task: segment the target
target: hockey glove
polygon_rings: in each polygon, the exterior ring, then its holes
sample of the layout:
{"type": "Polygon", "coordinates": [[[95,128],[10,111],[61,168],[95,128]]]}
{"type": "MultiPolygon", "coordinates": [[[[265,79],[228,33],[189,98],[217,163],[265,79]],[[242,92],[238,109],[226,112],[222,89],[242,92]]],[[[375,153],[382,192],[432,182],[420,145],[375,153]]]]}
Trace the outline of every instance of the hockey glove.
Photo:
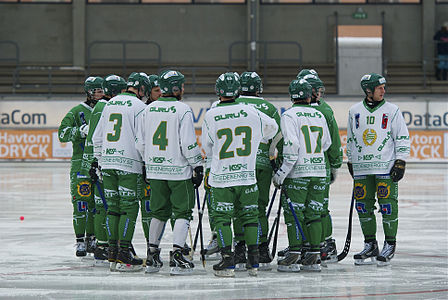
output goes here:
{"type": "Polygon", "coordinates": [[[208,182],[209,177],[210,169],[206,169],[205,173],[204,182],[204,188],[209,189],[211,188],[208,182]]]}
{"type": "Polygon", "coordinates": [[[93,182],[97,182],[99,180],[103,181],[102,180],[102,178],[101,169],[98,163],[98,161],[94,160],[91,165],[91,167],[89,171],[89,174],[93,182]]]}
{"type": "Polygon", "coordinates": [[[194,168],[193,172],[192,181],[195,189],[199,187],[201,185],[203,178],[204,174],[203,173],[203,166],[198,166],[194,168]]]}
{"type": "Polygon", "coordinates": [[[351,162],[347,162],[348,169],[350,174],[352,178],[354,178],[353,169],[352,163],[351,162]]]}
{"type": "Polygon", "coordinates": [[[331,168],[330,171],[330,184],[334,183],[335,179],[336,181],[337,173],[337,169],[331,168]]]}
{"type": "Polygon", "coordinates": [[[274,174],[273,179],[273,183],[276,188],[280,188],[284,181],[287,175],[286,171],[285,173],[281,168],[274,174]]]}
{"type": "Polygon", "coordinates": [[[143,161],[142,169],[142,173],[143,181],[147,184],[149,185],[150,184],[148,178],[147,180],[146,168],[145,164],[143,161]]]}
{"type": "Polygon", "coordinates": [[[89,126],[88,124],[84,124],[80,126],[80,132],[81,138],[85,138],[87,135],[89,130],[89,126]]]}
{"type": "Polygon", "coordinates": [[[405,165],[406,165],[405,161],[398,159],[396,160],[395,160],[394,164],[390,172],[390,176],[393,181],[393,182],[397,182],[403,178],[405,171],[405,165]]]}

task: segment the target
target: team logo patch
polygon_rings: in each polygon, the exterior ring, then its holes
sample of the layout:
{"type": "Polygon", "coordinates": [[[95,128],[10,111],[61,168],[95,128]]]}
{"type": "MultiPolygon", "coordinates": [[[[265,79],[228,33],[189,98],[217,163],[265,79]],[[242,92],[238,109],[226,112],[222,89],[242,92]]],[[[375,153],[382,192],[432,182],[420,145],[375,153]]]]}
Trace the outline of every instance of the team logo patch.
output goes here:
{"type": "Polygon", "coordinates": [[[357,202],[356,205],[356,210],[360,213],[367,213],[367,210],[365,208],[365,203],[359,202],[357,202]]]}
{"type": "Polygon", "coordinates": [[[77,185],[78,194],[82,197],[89,197],[91,194],[91,189],[90,182],[86,181],[81,181],[83,182],[79,182],[77,185]]]}
{"type": "Polygon", "coordinates": [[[87,202],[83,201],[77,201],[77,206],[78,212],[86,212],[87,210],[87,204],[88,206],[87,202]]]}
{"type": "Polygon", "coordinates": [[[383,215],[391,215],[392,211],[392,208],[390,203],[386,203],[388,204],[380,204],[380,210],[383,215]]]}
{"type": "Polygon", "coordinates": [[[388,120],[388,116],[390,115],[386,114],[383,114],[382,121],[381,125],[382,129],[386,129],[387,128],[388,120]]]}
{"type": "Polygon", "coordinates": [[[149,197],[151,192],[151,190],[150,185],[145,185],[144,190],[144,195],[145,197],[149,197]]]}
{"type": "Polygon", "coordinates": [[[360,199],[364,199],[366,196],[366,186],[362,184],[358,183],[355,183],[354,191],[354,195],[355,199],[360,200],[360,199]]]}
{"type": "Polygon", "coordinates": [[[390,194],[390,185],[386,184],[388,183],[380,182],[377,187],[377,194],[378,198],[387,198],[390,194]]]}
{"type": "Polygon", "coordinates": [[[365,145],[368,146],[373,145],[377,139],[377,133],[372,129],[366,129],[363,133],[363,140],[365,145]]]}

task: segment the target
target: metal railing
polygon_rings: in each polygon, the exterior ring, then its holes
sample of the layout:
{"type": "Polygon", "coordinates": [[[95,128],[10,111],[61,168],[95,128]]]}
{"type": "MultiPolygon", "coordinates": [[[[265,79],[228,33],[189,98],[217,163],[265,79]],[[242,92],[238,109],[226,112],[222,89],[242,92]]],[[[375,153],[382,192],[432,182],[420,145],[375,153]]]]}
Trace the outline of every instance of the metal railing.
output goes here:
{"type": "MultiPolygon", "coordinates": [[[[267,70],[268,64],[273,64],[288,63],[295,64],[299,69],[302,64],[302,47],[299,42],[291,41],[256,41],[256,45],[261,45],[262,52],[262,56],[255,57],[256,64],[263,66],[263,80],[265,85],[269,84],[268,83],[267,74],[267,70]],[[268,46],[273,45],[292,46],[298,49],[295,57],[286,58],[270,58],[268,52],[268,46]]],[[[234,47],[238,45],[248,45],[252,46],[251,41],[235,41],[229,46],[229,50],[228,54],[229,58],[229,69],[232,70],[233,63],[238,62],[248,63],[250,58],[247,57],[247,49],[245,49],[245,54],[244,58],[234,58],[233,53],[234,47]]],[[[256,71],[255,69],[250,71],[256,71]]]]}
{"type": "MultiPolygon", "coordinates": [[[[161,71],[168,70],[188,71],[191,72],[191,94],[196,94],[196,91],[197,87],[201,86],[210,87],[211,89],[212,94],[215,86],[214,80],[209,83],[197,83],[198,71],[210,70],[211,71],[218,71],[215,77],[217,78],[221,73],[229,71],[229,68],[225,67],[213,66],[202,66],[182,67],[178,67],[172,66],[174,67],[164,67],[160,69],[159,70],[159,75],[161,71]]],[[[190,83],[190,80],[187,76],[186,81],[186,82],[187,87],[190,83]]]]}
{"type": "MultiPolygon", "coordinates": [[[[13,94],[17,94],[15,93],[22,88],[35,88],[37,89],[45,86],[49,89],[47,93],[50,97],[52,95],[54,83],[53,82],[53,71],[60,71],[64,70],[77,71],[82,71],[84,77],[86,77],[86,73],[84,68],[80,67],[64,66],[17,66],[13,74],[13,79],[12,90],[13,94]],[[22,84],[20,80],[20,72],[24,70],[27,71],[47,71],[47,79],[48,79],[46,84],[22,84]]],[[[81,85],[78,83],[71,83],[69,84],[58,84],[58,86],[71,87],[78,87],[81,85]]]]}
{"type": "Polygon", "coordinates": [[[0,45],[12,45],[14,48],[14,52],[15,56],[14,58],[10,57],[3,57],[3,53],[5,52],[1,51],[0,52],[2,55],[1,57],[0,55],[0,61],[12,61],[16,63],[16,65],[17,67],[20,63],[20,53],[19,46],[16,42],[12,41],[0,41],[0,45]]]}
{"type": "Polygon", "coordinates": [[[118,41],[94,41],[89,44],[87,54],[87,72],[90,73],[91,64],[99,62],[121,62],[123,74],[126,74],[127,64],[130,62],[154,62],[157,64],[157,68],[160,69],[161,65],[161,49],[160,45],[156,42],[152,41],[131,41],[122,40],[118,41]],[[145,45],[145,44],[154,46],[157,50],[156,57],[154,58],[129,58],[127,54],[127,47],[131,45],[145,45]],[[121,45],[122,51],[121,58],[104,58],[104,53],[100,53],[103,55],[102,58],[96,58],[92,57],[93,48],[99,45],[121,45]]]}

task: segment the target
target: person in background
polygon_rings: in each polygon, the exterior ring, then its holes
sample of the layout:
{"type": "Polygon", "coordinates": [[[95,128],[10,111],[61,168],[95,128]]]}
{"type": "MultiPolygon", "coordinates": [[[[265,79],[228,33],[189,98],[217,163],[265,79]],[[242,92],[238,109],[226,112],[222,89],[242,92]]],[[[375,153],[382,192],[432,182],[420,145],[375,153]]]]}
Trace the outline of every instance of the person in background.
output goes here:
{"type": "Polygon", "coordinates": [[[436,76],[437,80],[447,80],[448,66],[448,21],[443,23],[443,25],[440,30],[437,31],[433,38],[437,43],[438,64],[436,68],[436,76]]]}

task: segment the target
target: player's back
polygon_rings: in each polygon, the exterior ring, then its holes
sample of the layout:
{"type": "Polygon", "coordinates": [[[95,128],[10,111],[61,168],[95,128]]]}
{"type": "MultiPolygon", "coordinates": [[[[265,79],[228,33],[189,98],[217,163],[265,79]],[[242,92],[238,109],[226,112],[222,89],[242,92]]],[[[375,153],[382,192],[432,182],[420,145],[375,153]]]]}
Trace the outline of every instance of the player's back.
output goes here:
{"type": "MultiPolygon", "coordinates": [[[[179,101],[175,98],[168,98],[162,97],[148,105],[144,113],[143,130],[144,134],[143,139],[145,141],[144,152],[148,178],[171,180],[179,180],[191,177],[191,168],[188,159],[190,154],[189,151],[197,148],[196,138],[192,128],[192,112],[190,107],[186,104],[179,101]],[[185,142],[188,143],[187,149],[183,149],[185,142]]],[[[199,147],[194,155],[200,158],[199,147]]]]}
{"type": "Polygon", "coordinates": [[[110,99],[104,108],[98,125],[93,135],[93,140],[94,144],[101,141],[102,147],[101,159],[102,159],[101,165],[103,169],[116,169],[136,173],[141,173],[141,161],[140,156],[135,148],[135,138],[136,118],[147,107],[144,103],[132,94],[124,93],[110,99]]]}
{"type": "Polygon", "coordinates": [[[326,120],[322,113],[308,105],[295,105],[283,113],[282,118],[282,131],[284,138],[284,156],[285,160],[290,159],[296,162],[288,177],[305,177],[309,176],[318,177],[326,177],[326,171],[324,153],[331,144],[331,139],[326,120]]]}
{"type": "Polygon", "coordinates": [[[255,183],[255,166],[257,150],[261,141],[264,137],[271,138],[275,135],[277,128],[275,121],[267,116],[263,116],[254,108],[248,105],[232,102],[230,103],[221,103],[206,114],[203,127],[203,147],[206,149],[207,157],[212,153],[210,184],[217,187],[222,186],[247,185],[255,183]],[[208,145],[204,145],[204,140],[211,148],[207,150],[208,145]],[[271,129],[266,129],[267,125],[271,129]]]}

